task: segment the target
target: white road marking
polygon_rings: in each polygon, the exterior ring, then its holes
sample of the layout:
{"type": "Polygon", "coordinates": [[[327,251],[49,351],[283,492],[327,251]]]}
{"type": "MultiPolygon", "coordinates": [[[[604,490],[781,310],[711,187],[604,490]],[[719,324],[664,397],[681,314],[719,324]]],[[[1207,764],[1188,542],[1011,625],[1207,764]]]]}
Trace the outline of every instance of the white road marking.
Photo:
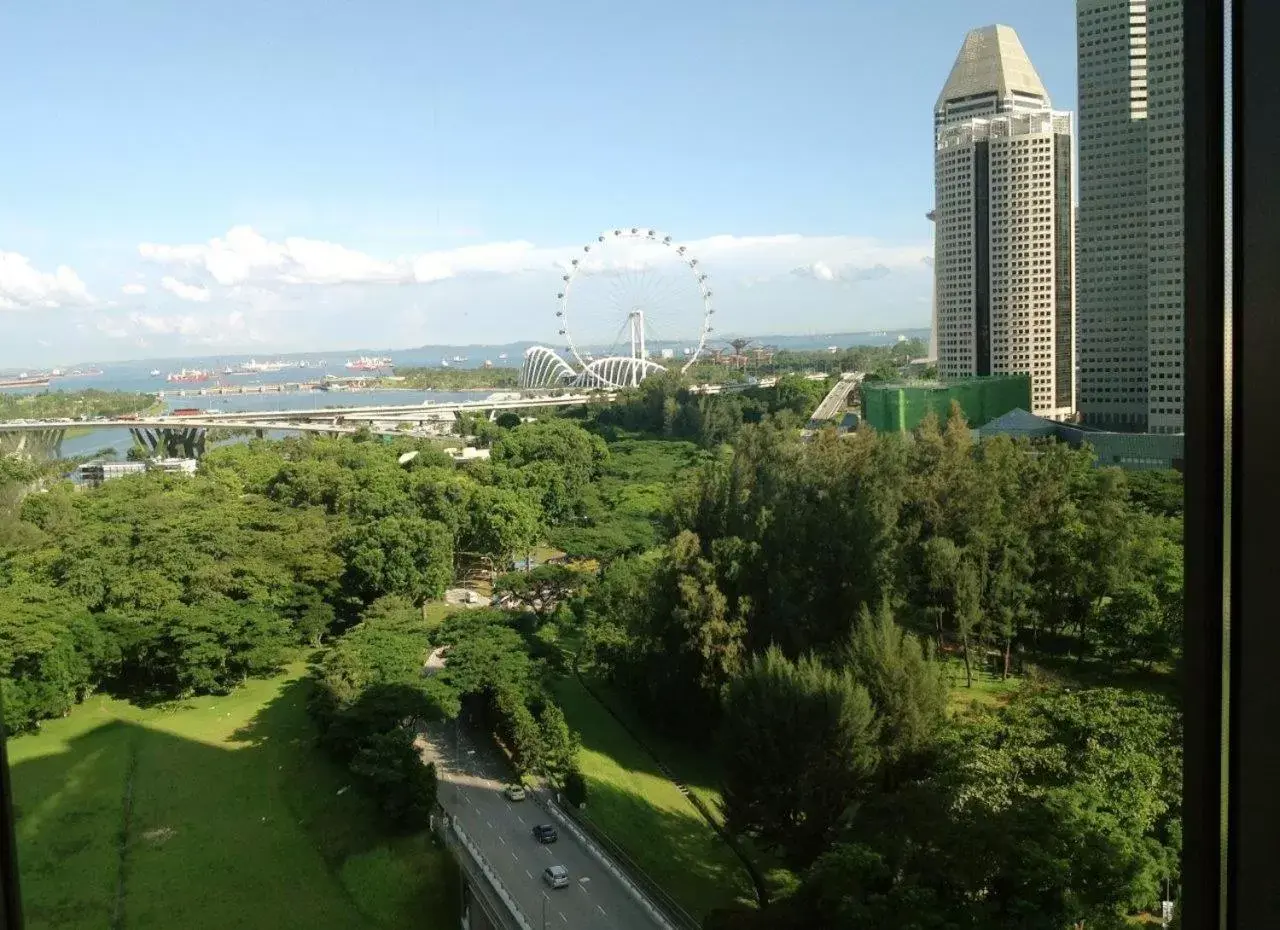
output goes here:
{"type": "Polygon", "coordinates": [[[561,912],[557,912],[563,922],[568,923],[567,919],[563,913],[561,912]]]}
{"type": "Polygon", "coordinates": [[[513,851],[511,853],[513,857],[514,860],[519,861],[518,859],[518,855],[513,851]]]}
{"type": "Polygon", "coordinates": [[[517,815],[517,819],[523,824],[525,824],[526,823],[521,815],[517,815]]]}
{"type": "Polygon", "coordinates": [[[493,825],[491,821],[486,821],[487,826],[491,829],[493,829],[493,825]]]}
{"type": "Polygon", "coordinates": [[[602,906],[598,905],[597,904],[597,909],[602,915],[606,915],[606,913],[602,906]]]}
{"type": "Polygon", "coordinates": [[[526,868],[526,875],[531,879],[532,879],[532,875],[530,871],[526,868]]]}
{"type": "Polygon", "coordinates": [[[505,845],[505,840],[500,834],[498,838],[503,845],[505,845]]]}

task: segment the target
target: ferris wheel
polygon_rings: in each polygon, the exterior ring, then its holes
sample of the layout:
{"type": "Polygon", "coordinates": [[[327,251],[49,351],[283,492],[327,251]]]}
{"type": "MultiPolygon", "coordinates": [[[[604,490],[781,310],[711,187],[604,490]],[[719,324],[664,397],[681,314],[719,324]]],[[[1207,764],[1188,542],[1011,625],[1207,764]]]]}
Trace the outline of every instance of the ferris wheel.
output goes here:
{"type": "Polygon", "coordinates": [[[587,371],[597,370],[600,386],[633,386],[650,370],[660,367],[652,355],[679,361],[682,374],[700,357],[711,332],[714,310],[708,277],[696,256],[669,236],[651,228],[633,227],[608,230],[583,247],[566,265],[557,299],[558,330],[567,350],[587,371]]]}

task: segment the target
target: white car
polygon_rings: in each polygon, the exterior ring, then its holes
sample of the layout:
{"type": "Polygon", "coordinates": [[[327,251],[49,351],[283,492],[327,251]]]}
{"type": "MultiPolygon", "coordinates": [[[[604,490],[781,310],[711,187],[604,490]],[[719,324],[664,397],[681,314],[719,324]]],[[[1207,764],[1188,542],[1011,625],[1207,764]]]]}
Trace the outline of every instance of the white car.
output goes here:
{"type": "Polygon", "coordinates": [[[544,882],[551,887],[556,889],[568,887],[569,883],[569,876],[566,868],[561,865],[554,865],[546,868],[542,874],[544,882]]]}
{"type": "Polygon", "coordinates": [[[503,792],[506,798],[510,801],[523,801],[526,797],[526,792],[523,786],[516,784],[506,785],[503,792]]]}

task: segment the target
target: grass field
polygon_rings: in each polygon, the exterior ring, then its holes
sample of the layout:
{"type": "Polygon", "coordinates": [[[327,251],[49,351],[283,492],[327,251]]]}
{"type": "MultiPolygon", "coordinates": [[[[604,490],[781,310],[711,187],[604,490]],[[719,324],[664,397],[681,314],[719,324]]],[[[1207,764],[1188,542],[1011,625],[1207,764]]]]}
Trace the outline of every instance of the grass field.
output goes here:
{"type": "Polygon", "coordinates": [[[372,805],[355,790],[343,791],[348,778],[312,745],[313,729],[304,709],[303,667],[277,679],[250,682],[232,695],[188,700],[179,705],[145,709],[96,695],[64,719],[46,722],[39,734],[15,738],[9,745],[25,914],[31,930],[77,930],[81,928],[154,928],[301,927],[311,930],[362,928],[453,928],[456,924],[457,875],[447,853],[434,847],[428,834],[388,837],[372,805]]]}
{"type": "Polygon", "coordinates": [[[574,678],[566,678],[556,682],[555,693],[569,723],[582,737],[581,765],[588,782],[587,816],[690,913],[701,919],[713,908],[737,901],[754,902],[749,876],[735,855],[637,743],[574,678]]]}

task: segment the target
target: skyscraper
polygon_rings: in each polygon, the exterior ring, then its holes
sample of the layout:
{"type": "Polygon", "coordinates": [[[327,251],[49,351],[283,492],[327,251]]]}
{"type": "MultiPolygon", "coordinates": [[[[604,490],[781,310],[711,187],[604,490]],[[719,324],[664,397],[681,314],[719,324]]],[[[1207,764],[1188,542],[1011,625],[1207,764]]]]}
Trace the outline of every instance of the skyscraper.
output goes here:
{"type": "Polygon", "coordinates": [[[1183,430],[1183,175],[1182,0],[1079,0],[1077,7],[1079,104],[1078,310],[1079,408],[1086,423],[1107,428],[1172,433],[1183,430]]]}
{"type": "Polygon", "coordinates": [[[1031,375],[1033,413],[1061,420],[1075,409],[1073,250],[1073,148],[1071,114],[1053,110],[1050,98],[1012,28],[996,24],[969,32],[935,106],[935,323],[939,374],[944,378],[1016,373],[1031,375]]]}

